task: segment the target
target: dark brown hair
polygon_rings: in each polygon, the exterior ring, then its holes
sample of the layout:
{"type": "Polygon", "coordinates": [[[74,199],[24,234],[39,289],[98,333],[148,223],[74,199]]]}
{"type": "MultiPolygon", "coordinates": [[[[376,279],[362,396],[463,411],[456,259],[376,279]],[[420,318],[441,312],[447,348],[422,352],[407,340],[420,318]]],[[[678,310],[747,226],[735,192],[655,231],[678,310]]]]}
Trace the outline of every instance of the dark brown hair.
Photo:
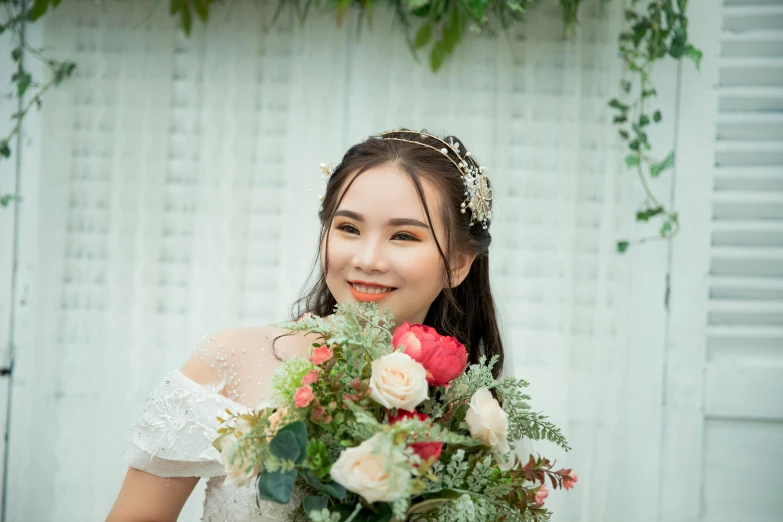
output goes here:
{"type": "MultiPolygon", "coordinates": [[[[420,178],[425,177],[438,189],[442,199],[441,219],[447,232],[445,249],[435,236],[435,242],[443,262],[448,283],[431,305],[424,322],[442,334],[452,336],[465,344],[469,354],[469,363],[477,363],[481,355],[486,355],[488,360],[496,354],[500,357],[493,371],[496,377],[502,372],[504,357],[496,310],[490,286],[488,250],[491,242],[491,234],[479,223],[470,224],[470,209],[463,213],[459,210],[465,198],[465,185],[460,172],[450,160],[438,151],[445,146],[439,140],[416,133],[397,132],[383,134],[383,138],[371,137],[351,147],[329,177],[323,201],[318,215],[321,225],[321,238],[316,266],[320,266],[320,246],[326,237],[325,249],[328,254],[328,232],[335,214],[344,195],[360,174],[374,167],[385,164],[395,164],[411,177],[424,208],[429,225],[434,229],[429,208],[425,200],[420,178]],[[457,254],[475,254],[476,258],[462,283],[453,289],[450,262],[457,254]],[[409,143],[385,138],[399,138],[417,142],[409,143]],[[431,145],[435,150],[420,144],[431,145]],[[356,176],[346,183],[355,172],[356,176]]],[[[296,318],[307,312],[323,317],[332,313],[337,303],[326,285],[326,273],[328,269],[328,255],[326,265],[321,271],[319,279],[293,306],[293,317],[296,318]]],[[[450,135],[443,141],[458,143],[462,155],[467,150],[460,140],[450,135]]]]}

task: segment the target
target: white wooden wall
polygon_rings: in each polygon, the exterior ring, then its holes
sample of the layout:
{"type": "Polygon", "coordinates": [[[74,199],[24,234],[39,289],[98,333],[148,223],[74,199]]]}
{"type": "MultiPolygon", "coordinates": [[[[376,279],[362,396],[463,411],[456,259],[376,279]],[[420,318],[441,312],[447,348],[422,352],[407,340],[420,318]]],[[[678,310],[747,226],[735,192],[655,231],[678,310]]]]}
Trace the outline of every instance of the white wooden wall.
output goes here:
{"type": "MultiPolygon", "coordinates": [[[[617,257],[614,241],[645,230],[628,230],[639,192],[625,169],[605,101],[617,90],[616,33],[620,26],[619,4],[611,4],[604,22],[588,4],[574,42],[563,42],[556,3],[532,13],[530,23],[513,37],[514,57],[503,39],[475,41],[435,76],[416,64],[379,10],[373,30],[356,43],[351,27],[335,30],[332,19],[313,17],[304,32],[283,23],[271,29],[255,6],[237,5],[186,40],[163,12],[145,21],[144,3],[63,2],[47,25],[34,26],[32,37],[80,63],[76,78],[50,95],[41,116],[26,125],[21,177],[26,198],[17,218],[0,214],[0,245],[12,244],[14,223],[20,224],[16,299],[11,303],[11,249],[0,248],[0,333],[18,346],[12,415],[10,478],[6,520],[101,520],[111,505],[124,469],[120,458],[128,428],[150,386],[161,373],[180,364],[200,334],[241,323],[259,324],[283,318],[312,262],[316,199],[319,162],[333,160],[360,136],[398,125],[459,133],[493,172],[498,208],[494,228],[493,275],[515,372],[533,383],[534,404],[563,426],[576,451],[564,456],[545,444],[533,446],[580,471],[580,484],[568,494],[550,494],[557,521],[739,520],[724,490],[722,449],[747,450],[746,438],[772,462],[781,456],[775,382],[749,392],[758,413],[726,412],[726,395],[710,394],[709,379],[723,375],[737,386],[734,368],[776,380],[780,337],[778,319],[779,215],[745,220],[734,238],[757,237],[748,266],[772,269],[765,280],[751,274],[719,274],[721,254],[748,254],[752,245],[720,244],[714,231],[738,229],[736,219],[713,223],[713,204],[739,197],[751,209],[780,207],[768,190],[780,186],[779,142],[755,139],[772,163],[749,171],[740,163],[730,172],[712,167],[726,141],[716,140],[719,72],[719,39],[726,18],[748,12],[774,26],[781,10],[775,5],[721,8],[714,1],[691,7],[693,40],[706,51],[702,74],[683,67],[678,101],[678,70],[664,67],[657,73],[661,105],[668,118],[653,139],[662,149],[678,144],[676,178],[661,179],[655,188],[672,196],[682,213],[683,235],[672,244],[653,244],[617,257]],[[740,331],[759,340],[748,353],[714,342],[726,329],[715,323],[735,309],[773,323],[740,331]],[[708,288],[740,288],[739,294],[710,296],[708,288]],[[664,308],[667,273],[671,273],[671,304],[664,308]],[[15,310],[13,339],[9,331],[11,308],[15,310]],[[715,354],[731,354],[735,359],[712,360],[715,354]]],[[[768,494],[781,483],[762,466],[764,483],[754,489],[748,519],[769,521],[780,498],[768,494]]],[[[755,78],[779,78],[779,34],[769,30],[759,36],[773,55],[753,58],[755,78]]],[[[721,119],[728,134],[755,122],[775,129],[775,115],[733,113],[721,119]]],[[[760,94],[744,85],[740,90],[779,106],[780,90],[772,85],[760,94]]],[[[200,499],[195,494],[181,519],[197,519],[200,499]]],[[[0,183],[7,187],[13,168],[0,162],[0,183]]]]}
{"type": "Polygon", "coordinates": [[[684,225],[682,237],[675,241],[672,250],[672,287],[669,330],[666,346],[666,376],[661,485],[661,521],[780,521],[783,517],[783,386],[783,1],[752,0],[728,2],[718,7],[704,3],[692,5],[692,37],[705,51],[701,73],[684,66],[681,85],[676,194],[684,225]]]}

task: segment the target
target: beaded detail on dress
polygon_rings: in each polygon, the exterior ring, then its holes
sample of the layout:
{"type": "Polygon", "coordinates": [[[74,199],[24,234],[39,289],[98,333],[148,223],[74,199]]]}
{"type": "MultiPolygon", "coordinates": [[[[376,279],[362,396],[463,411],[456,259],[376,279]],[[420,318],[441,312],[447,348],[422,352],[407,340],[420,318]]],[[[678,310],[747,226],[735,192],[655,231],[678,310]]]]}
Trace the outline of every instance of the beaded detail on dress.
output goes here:
{"type": "Polygon", "coordinates": [[[299,492],[295,492],[294,501],[286,505],[264,502],[257,503],[253,484],[241,487],[223,485],[225,471],[218,452],[211,444],[216,437],[219,426],[217,419],[228,408],[234,413],[247,411],[249,409],[217,393],[221,386],[202,386],[176,370],[164,377],[151,393],[141,411],[139,419],[131,432],[131,441],[124,458],[130,466],[160,477],[176,477],[195,476],[209,478],[204,501],[204,522],[257,522],[285,520],[302,500],[299,492]]]}

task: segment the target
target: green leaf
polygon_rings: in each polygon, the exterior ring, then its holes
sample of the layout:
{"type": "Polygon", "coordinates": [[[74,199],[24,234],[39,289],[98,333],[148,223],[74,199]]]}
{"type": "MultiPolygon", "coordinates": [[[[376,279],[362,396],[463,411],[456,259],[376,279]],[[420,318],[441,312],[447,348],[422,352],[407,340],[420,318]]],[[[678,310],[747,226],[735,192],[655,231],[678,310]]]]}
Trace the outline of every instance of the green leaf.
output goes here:
{"type": "Polygon", "coordinates": [[[640,165],[640,160],[639,156],[635,155],[628,155],[625,159],[626,166],[630,168],[636,166],[640,165]]]}
{"type": "Polygon", "coordinates": [[[257,485],[257,491],[260,499],[284,504],[290,501],[298,471],[295,469],[285,472],[270,472],[264,471],[258,476],[257,485]]]}
{"type": "Polygon", "coordinates": [[[608,106],[622,111],[626,111],[628,108],[628,106],[620,102],[617,98],[613,98],[609,103],[608,106]]]}
{"type": "Polygon", "coordinates": [[[321,492],[336,498],[339,500],[343,500],[347,492],[343,486],[333,481],[326,483],[322,482],[309,471],[303,471],[302,476],[312,487],[321,492]]]}
{"type": "Polygon", "coordinates": [[[269,444],[270,451],[274,456],[284,460],[292,461],[300,465],[304,460],[307,454],[307,432],[305,424],[301,421],[297,421],[287,425],[278,431],[275,436],[269,444]]]}
{"type": "Polygon", "coordinates": [[[186,4],[184,2],[181,11],[181,21],[182,27],[186,35],[190,37],[192,26],[192,18],[189,6],[186,4]]]}
{"type": "Polygon", "coordinates": [[[613,123],[616,124],[623,123],[627,122],[627,118],[625,115],[621,115],[619,116],[615,116],[613,119],[613,123]]]}
{"type": "Polygon", "coordinates": [[[4,140],[0,141],[0,155],[6,158],[10,157],[11,153],[11,148],[10,150],[9,144],[7,140],[4,140]]]}
{"type": "Polygon", "coordinates": [[[616,247],[617,245],[617,250],[619,253],[623,253],[627,250],[629,246],[629,242],[627,241],[618,241],[616,247]]]}
{"type": "Polygon", "coordinates": [[[672,231],[673,225],[671,221],[667,220],[662,225],[660,230],[660,234],[662,237],[666,237],[668,233],[672,231]]]}
{"type": "Polygon", "coordinates": [[[30,85],[32,81],[32,76],[28,73],[24,72],[18,79],[17,84],[17,95],[19,98],[23,97],[26,91],[30,85]]]}
{"type": "Polygon", "coordinates": [[[209,13],[208,0],[194,0],[194,8],[197,14],[201,20],[205,23],[207,22],[209,13]]]}
{"type": "Polygon", "coordinates": [[[618,131],[621,138],[627,140],[629,137],[629,133],[626,131],[621,129],[621,130],[618,131]]]}
{"type": "Polygon", "coordinates": [[[651,218],[662,213],[665,210],[661,207],[656,207],[642,211],[638,211],[636,214],[636,221],[642,221],[647,222],[651,218]]]}
{"type": "Polygon", "coordinates": [[[319,511],[327,507],[328,503],[328,498],[321,496],[308,496],[304,498],[303,505],[305,513],[309,515],[310,511],[319,511]]]}
{"type": "Polygon", "coordinates": [[[32,21],[39,19],[46,11],[49,5],[50,1],[48,0],[35,0],[35,1],[32,7],[28,12],[28,19],[32,21]]]}
{"type": "Polygon", "coordinates": [[[1,196],[0,197],[0,206],[6,207],[12,201],[16,199],[17,198],[13,195],[9,194],[5,194],[1,196]]]}
{"type": "Polygon", "coordinates": [[[662,119],[662,115],[660,110],[658,110],[654,112],[653,117],[653,121],[657,123],[661,121],[662,119]]]}
{"type": "Polygon", "coordinates": [[[696,49],[694,46],[690,44],[686,46],[684,53],[687,57],[693,60],[697,69],[700,69],[700,64],[703,54],[700,50],[696,49]]]}
{"type": "Polygon", "coordinates": [[[632,150],[638,150],[640,146],[640,142],[637,138],[629,143],[629,148],[632,150]]]}
{"type": "Polygon", "coordinates": [[[420,28],[417,32],[414,42],[414,48],[418,49],[426,45],[431,40],[432,34],[432,25],[428,22],[423,25],[420,28]]]}
{"type": "Polygon", "coordinates": [[[657,91],[654,89],[647,89],[642,91],[642,98],[645,98],[657,95],[657,91]]]}
{"type": "Polygon", "coordinates": [[[62,62],[58,68],[55,73],[55,85],[59,85],[63,80],[71,76],[77,65],[73,62],[62,62]]]}
{"type": "Polygon", "coordinates": [[[639,126],[645,126],[649,124],[650,122],[650,120],[648,116],[644,114],[642,114],[639,119],[639,126]]]}
{"type": "Polygon", "coordinates": [[[435,43],[432,48],[430,52],[430,67],[432,72],[436,72],[440,69],[443,64],[445,57],[445,49],[441,41],[435,43]]]}
{"type": "Polygon", "coordinates": [[[185,5],[185,0],[170,0],[169,11],[170,14],[173,15],[181,11],[185,5]]]}
{"type": "Polygon", "coordinates": [[[17,47],[12,50],[11,55],[12,58],[14,62],[18,62],[21,59],[22,55],[22,49],[21,47],[17,47]]]}
{"type": "Polygon", "coordinates": [[[650,175],[653,177],[658,177],[661,173],[674,165],[674,152],[671,152],[663,161],[650,167],[650,175]]]}
{"type": "Polygon", "coordinates": [[[625,93],[629,93],[630,92],[632,87],[632,83],[629,81],[622,81],[621,83],[622,89],[625,93]]]}

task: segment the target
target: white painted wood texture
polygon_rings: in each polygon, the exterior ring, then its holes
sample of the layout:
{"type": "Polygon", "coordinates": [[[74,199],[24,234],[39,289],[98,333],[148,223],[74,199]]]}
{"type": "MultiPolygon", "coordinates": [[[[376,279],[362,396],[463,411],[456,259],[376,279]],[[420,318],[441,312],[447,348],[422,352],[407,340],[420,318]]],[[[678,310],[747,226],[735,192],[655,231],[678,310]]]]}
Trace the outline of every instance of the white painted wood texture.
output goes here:
{"type": "Polygon", "coordinates": [[[666,363],[666,391],[659,512],[662,521],[779,521],[783,515],[782,480],[778,470],[783,460],[783,328],[783,171],[781,110],[783,103],[783,2],[747,1],[716,6],[703,3],[690,5],[690,37],[705,53],[701,72],[683,67],[676,168],[677,200],[681,209],[682,235],[672,245],[672,292],[666,363]]]}
{"type": "MultiPolygon", "coordinates": [[[[31,119],[22,179],[31,204],[24,206],[20,280],[29,297],[17,315],[19,363],[12,433],[11,500],[5,520],[101,520],[115,496],[124,470],[120,457],[129,427],[152,383],[165,371],[181,365],[197,336],[221,328],[283,319],[312,264],[319,162],[335,160],[357,137],[398,125],[459,133],[492,172],[498,210],[493,229],[493,279],[515,374],[531,381],[534,404],[562,425],[575,450],[565,456],[546,444],[530,445],[579,471],[579,486],[567,494],[550,494],[556,521],[628,521],[724,519],[739,520],[724,476],[725,452],[745,452],[765,477],[777,456],[779,406],[763,393],[777,385],[774,363],[779,360],[780,247],[778,119],[759,110],[781,111],[776,57],[775,6],[726,8],[693,4],[693,40],[706,51],[703,72],[682,68],[680,117],[667,120],[654,140],[666,149],[679,121],[675,200],[685,227],[670,254],[664,242],[616,256],[613,242],[634,233],[628,226],[639,195],[626,169],[605,102],[617,89],[616,37],[621,13],[610,3],[604,23],[587,5],[574,42],[562,41],[557,5],[542,6],[512,39],[513,57],[505,40],[482,40],[460,51],[438,76],[415,64],[381,12],[357,45],[351,25],[336,31],[331,18],[314,16],[304,32],[282,23],[271,29],[254,5],[237,5],[186,40],[162,12],[147,20],[142,3],[100,4],[77,0],[61,4],[41,40],[79,63],[77,78],[51,95],[39,119],[31,119]],[[721,16],[738,29],[761,10],[768,28],[750,42],[734,31],[723,31],[723,45],[737,55],[717,64],[721,16]],[[671,255],[671,313],[664,309],[666,258],[671,255]],[[762,90],[741,84],[750,78],[766,84],[762,90]],[[759,464],[756,450],[770,459],[759,464]]],[[[664,113],[674,115],[676,71],[662,69],[658,81],[664,113]]],[[[752,520],[767,520],[775,502],[760,489],[750,493],[752,520]]],[[[197,520],[201,500],[194,494],[181,520],[197,520]]],[[[657,186],[667,194],[671,177],[664,177],[657,186]]]]}

